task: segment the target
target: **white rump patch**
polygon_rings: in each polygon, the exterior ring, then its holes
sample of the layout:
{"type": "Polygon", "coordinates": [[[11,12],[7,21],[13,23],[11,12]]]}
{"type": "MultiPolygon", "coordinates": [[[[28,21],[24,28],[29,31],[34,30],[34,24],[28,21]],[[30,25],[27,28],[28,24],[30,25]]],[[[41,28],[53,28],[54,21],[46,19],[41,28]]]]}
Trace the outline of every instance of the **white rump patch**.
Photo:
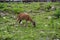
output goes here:
{"type": "Polygon", "coordinates": [[[21,20],[20,24],[23,24],[21,20]]]}

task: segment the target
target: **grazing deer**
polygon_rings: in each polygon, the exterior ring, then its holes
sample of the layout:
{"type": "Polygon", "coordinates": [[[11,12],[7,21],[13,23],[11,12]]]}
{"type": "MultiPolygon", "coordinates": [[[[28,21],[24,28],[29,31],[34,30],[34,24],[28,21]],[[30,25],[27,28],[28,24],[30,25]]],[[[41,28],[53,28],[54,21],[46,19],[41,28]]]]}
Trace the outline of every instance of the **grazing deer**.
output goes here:
{"type": "Polygon", "coordinates": [[[30,16],[26,13],[20,13],[19,15],[18,13],[17,21],[19,21],[19,23],[22,23],[22,20],[26,20],[26,24],[25,27],[27,25],[27,21],[29,21],[34,25],[32,26],[36,27],[36,24],[35,23],[30,16]]]}

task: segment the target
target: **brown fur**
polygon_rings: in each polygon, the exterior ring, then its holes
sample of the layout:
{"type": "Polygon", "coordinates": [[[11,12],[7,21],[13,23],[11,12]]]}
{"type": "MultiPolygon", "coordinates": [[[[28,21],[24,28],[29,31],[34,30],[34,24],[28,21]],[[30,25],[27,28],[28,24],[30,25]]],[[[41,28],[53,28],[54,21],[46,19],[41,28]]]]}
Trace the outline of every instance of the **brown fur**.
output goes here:
{"type": "Polygon", "coordinates": [[[19,21],[19,23],[23,20],[30,21],[33,25],[35,28],[36,24],[35,23],[30,16],[26,13],[20,13],[19,15],[18,13],[17,21],[19,21]]]}

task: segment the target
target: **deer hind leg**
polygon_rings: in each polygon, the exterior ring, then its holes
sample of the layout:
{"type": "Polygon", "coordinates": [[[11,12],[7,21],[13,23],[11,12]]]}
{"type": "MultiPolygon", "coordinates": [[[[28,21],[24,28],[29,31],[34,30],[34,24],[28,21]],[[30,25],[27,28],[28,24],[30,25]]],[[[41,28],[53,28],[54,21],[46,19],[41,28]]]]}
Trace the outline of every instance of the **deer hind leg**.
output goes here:
{"type": "Polygon", "coordinates": [[[19,21],[19,22],[22,28],[23,25],[22,20],[19,21]]]}
{"type": "Polygon", "coordinates": [[[22,20],[20,20],[19,23],[22,24],[22,20]]]}
{"type": "Polygon", "coordinates": [[[26,20],[26,24],[23,24],[21,19],[19,22],[22,27],[26,27],[27,26],[27,22],[26,20]]]}

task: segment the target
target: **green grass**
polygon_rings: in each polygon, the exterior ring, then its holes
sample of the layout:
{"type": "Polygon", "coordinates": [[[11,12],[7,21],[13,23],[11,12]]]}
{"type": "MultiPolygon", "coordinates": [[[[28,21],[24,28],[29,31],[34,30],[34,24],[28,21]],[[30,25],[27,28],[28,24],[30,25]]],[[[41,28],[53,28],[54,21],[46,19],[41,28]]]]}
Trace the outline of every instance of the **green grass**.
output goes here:
{"type": "MultiPolygon", "coordinates": [[[[17,3],[13,2],[9,4],[9,3],[0,3],[0,10],[3,11],[9,12],[7,13],[9,14],[5,16],[1,16],[0,19],[0,40],[49,40],[60,39],[60,30],[59,32],[60,28],[60,18],[56,19],[55,19],[50,15],[54,15],[56,11],[54,11],[56,10],[52,11],[50,9],[48,13],[45,8],[46,6],[46,4],[48,5],[52,5],[56,6],[56,7],[58,11],[59,6],[60,7],[59,3],[60,5],[60,3],[56,2],[56,3],[49,2],[51,3],[38,3],[40,2],[35,3],[35,2],[29,4],[27,3],[23,4],[25,3],[19,3],[21,2],[17,3]],[[16,18],[15,19],[14,16],[16,17],[17,14],[19,12],[28,12],[33,19],[36,23],[36,27],[33,27],[31,23],[29,21],[28,27],[24,27],[20,26],[21,25],[17,22],[16,24],[16,18]],[[3,6],[1,5],[3,4],[3,6]],[[44,10],[41,10],[42,9],[44,10]],[[15,14],[15,13],[16,13],[16,14],[15,14]]],[[[5,12],[3,12],[3,13],[4,13],[5,12]]],[[[58,13],[59,12],[57,12],[57,13],[58,13]]]]}

